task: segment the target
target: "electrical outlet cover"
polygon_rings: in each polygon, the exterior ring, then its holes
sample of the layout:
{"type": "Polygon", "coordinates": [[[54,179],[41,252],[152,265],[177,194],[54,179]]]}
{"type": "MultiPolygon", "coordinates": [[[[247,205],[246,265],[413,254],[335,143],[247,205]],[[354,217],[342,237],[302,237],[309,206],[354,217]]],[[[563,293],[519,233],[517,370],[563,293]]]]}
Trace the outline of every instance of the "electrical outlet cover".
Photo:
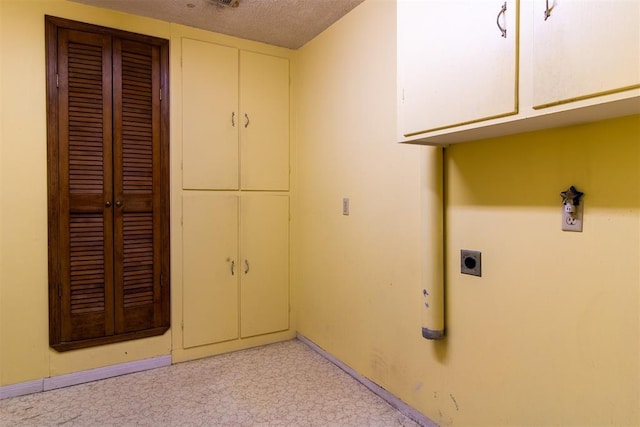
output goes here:
{"type": "Polygon", "coordinates": [[[477,251],[467,250],[462,249],[461,252],[461,273],[471,275],[477,276],[481,276],[481,252],[477,251]]]}
{"type": "Polygon", "coordinates": [[[571,213],[566,211],[568,210],[563,207],[562,216],[562,230],[565,231],[582,232],[583,214],[583,204],[579,204],[578,206],[575,206],[575,212],[571,213]]]}

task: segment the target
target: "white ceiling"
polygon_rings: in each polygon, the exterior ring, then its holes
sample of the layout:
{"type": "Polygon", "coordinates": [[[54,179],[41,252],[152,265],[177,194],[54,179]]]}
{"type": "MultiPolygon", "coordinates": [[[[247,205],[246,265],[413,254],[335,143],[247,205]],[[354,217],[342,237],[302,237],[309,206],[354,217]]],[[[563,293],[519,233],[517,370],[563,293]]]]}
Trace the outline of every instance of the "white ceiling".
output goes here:
{"type": "Polygon", "coordinates": [[[224,34],[293,49],[297,49],[315,37],[363,1],[364,0],[240,0],[239,6],[234,8],[219,6],[212,0],[71,0],[76,2],[158,19],[190,26],[224,34]]]}

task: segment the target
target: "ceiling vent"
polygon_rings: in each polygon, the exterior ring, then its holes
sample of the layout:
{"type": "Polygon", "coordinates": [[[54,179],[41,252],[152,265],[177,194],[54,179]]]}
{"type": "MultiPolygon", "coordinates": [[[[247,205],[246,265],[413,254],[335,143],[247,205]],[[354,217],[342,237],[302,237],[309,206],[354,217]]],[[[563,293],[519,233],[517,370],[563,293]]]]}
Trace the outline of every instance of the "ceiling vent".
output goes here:
{"type": "Polygon", "coordinates": [[[226,7],[238,7],[240,0],[208,0],[215,4],[219,6],[226,7]]]}

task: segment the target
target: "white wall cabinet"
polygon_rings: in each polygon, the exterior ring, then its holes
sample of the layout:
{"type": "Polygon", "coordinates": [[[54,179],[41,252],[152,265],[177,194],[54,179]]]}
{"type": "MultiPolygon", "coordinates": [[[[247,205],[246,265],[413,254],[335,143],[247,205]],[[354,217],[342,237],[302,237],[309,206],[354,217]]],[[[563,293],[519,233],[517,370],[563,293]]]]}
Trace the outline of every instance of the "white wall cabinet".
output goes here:
{"type": "Polygon", "coordinates": [[[640,1],[631,1],[557,0],[548,2],[550,9],[548,18],[544,19],[547,9],[545,0],[534,2],[534,44],[534,82],[533,102],[534,108],[541,108],[559,103],[571,102],[577,99],[593,97],[612,92],[623,91],[640,84],[640,1]]]}
{"type": "Polygon", "coordinates": [[[411,135],[517,113],[516,22],[517,9],[515,1],[486,0],[418,1],[398,1],[398,42],[399,72],[402,90],[401,117],[402,135],[411,135]]]}
{"type": "Polygon", "coordinates": [[[398,139],[403,142],[442,145],[546,128],[570,125],[625,115],[640,113],[640,0],[513,0],[505,2],[501,0],[456,1],[440,0],[398,0],[398,139]],[[491,30],[500,32],[498,26],[507,28],[507,37],[497,41],[490,37],[491,30]],[[507,12],[498,15],[504,3],[507,12]],[[545,21],[547,6],[552,10],[545,21]],[[484,22],[488,20],[492,21],[485,29],[484,22]]]}
{"type": "Polygon", "coordinates": [[[201,191],[183,191],[183,347],[188,348],[286,330],[289,328],[289,197],[285,194],[263,193],[236,193],[201,191]]]}
{"type": "Polygon", "coordinates": [[[244,51],[232,47],[224,46],[202,41],[184,38],[182,42],[182,77],[183,179],[183,189],[246,190],[267,190],[286,191],[289,187],[289,59],[264,54],[244,51]]]}

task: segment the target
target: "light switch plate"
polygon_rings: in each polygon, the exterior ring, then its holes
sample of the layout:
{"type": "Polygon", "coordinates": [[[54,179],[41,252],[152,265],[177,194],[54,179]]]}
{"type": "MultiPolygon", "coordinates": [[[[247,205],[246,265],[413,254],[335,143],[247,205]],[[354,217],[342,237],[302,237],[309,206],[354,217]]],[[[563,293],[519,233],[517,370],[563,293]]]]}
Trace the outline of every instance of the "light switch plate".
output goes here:
{"type": "Polygon", "coordinates": [[[583,214],[583,204],[578,204],[580,205],[575,206],[575,211],[572,216],[563,206],[562,217],[562,230],[565,231],[582,232],[583,214]]]}
{"type": "Polygon", "coordinates": [[[350,209],[349,208],[349,198],[343,198],[342,207],[342,211],[343,215],[348,216],[349,214],[350,209]]]}

